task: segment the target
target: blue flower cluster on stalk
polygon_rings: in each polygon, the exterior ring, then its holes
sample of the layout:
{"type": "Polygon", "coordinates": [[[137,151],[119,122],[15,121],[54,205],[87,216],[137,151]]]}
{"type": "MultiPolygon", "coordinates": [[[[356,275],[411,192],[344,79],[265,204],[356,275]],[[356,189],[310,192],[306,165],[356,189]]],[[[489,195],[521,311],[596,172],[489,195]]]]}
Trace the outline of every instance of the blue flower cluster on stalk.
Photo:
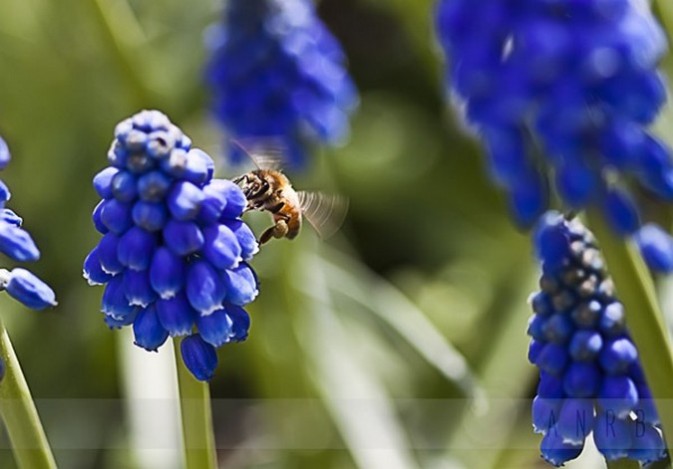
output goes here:
{"type": "Polygon", "coordinates": [[[535,235],[535,245],[542,264],[541,290],[531,298],[534,313],[529,322],[528,333],[532,338],[529,349],[529,360],[540,369],[540,379],[532,409],[534,430],[544,435],[541,444],[542,457],[557,467],[581,454],[586,437],[592,432],[598,450],[609,460],[628,458],[646,464],[662,459],[666,454],[657,412],[639,360],[637,348],[630,337],[625,322],[624,308],[615,296],[613,285],[593,236],[578,220],[567,220],[556,212],[550,212],[541,219],[535,235]]]}
{"type": "MultiPolygon", "coordinates": [[[[272,138],[284,147],[290,165],[301,166],[306,160],[305,145],[310,142],[337,144],[345,139],[349,130],[349,115],[358,104],[357,90],[344,67],[345,56],[338,42],[318,17],[312,0],[232,0],[227,2],[224,22],[214,27],[208,41],[211,57],[206,78],[214,94],[214,113],[231,137],[242,140],[272,138]]],[[[238,146],[229,145],[231,159],[236,163],[244,156],[238,146]]]]}
{"type": "Polygon", "coordinates": [[[259,291],[255,273],[247,263],[259,249],[254,234],[240,218],[247,202],[243,193],[232,181],[213,179],[214,162],[205,152],[191,148],[191,140],[160,111],[143,111],[118,124],[108,158],[110,165],[94,176],[93,185],[102,199],[93,212],[94,226],[104,236],[84,261],[84,275],[90,284],[105,284],[101,307],[110,328],[132,325],[136,345],[151,351],[157,350],[170,336],[188,336],[181,341],[181,352],[186,366],[197,379],[206,381],[211,378],[217,365],[216,347],[247,339],[250,320],[243,306],[252,301],[259,291]]]}
{"type": "MultiPolygon", "coordinates": [[[[549,206],[547,176],[552,176],[558,193],[565,204],[574,210],[597,206],[615,232],[623,236],[636,235],[641,225],[638,208],[626,186],[632,181],[664,201],[673,202],[673,162],[668,148],[646,130],[666,100],[666,89],[656,65],[667,48],[665,37],[644,0],[547,0],[525,1],[495,0],[439,0],[436,23],[441,44],[449,59],[447,79],[468,123],[483,141],[487,150],[492,177],[508,193],[514,218],[520,225],[531,226],[549,206]]],[[[637,238],[651,268],[673,272],[673,239],[662,230],[651,230],[637,238]]]]}
{"type": "MultiPolygon", "coordinates": [[[[28,232],[21,228],[23,219],[10,209],[5,207],[6,202],[10,200],[11,194],[8,187],[0,180],[0,251],[11,259],[21,262],[30,262],[39,260],[40,252],[28,232]]],[[[51,288],[28,270],[16,267],[10,271],[6,269],[0,269],[0,290],[6,291],[9,295],[29,308],[36,310],[40,310],[57,305],[55,294],[51,288]]],[[[6,142],[0,137],[0,170],[5,169],[10,162],[11,156],[6,142]]]]}

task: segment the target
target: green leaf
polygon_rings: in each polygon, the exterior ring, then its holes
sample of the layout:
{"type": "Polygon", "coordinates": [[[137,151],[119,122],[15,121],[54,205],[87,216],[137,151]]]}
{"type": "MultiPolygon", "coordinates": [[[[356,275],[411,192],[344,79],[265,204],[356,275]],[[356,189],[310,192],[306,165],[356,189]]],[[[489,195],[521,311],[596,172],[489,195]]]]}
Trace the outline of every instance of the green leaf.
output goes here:
{"type": "Polygon", "coordinates": [[[647,269],[634,244],[630,241],[618,238],[606,225],[600,214],[588,213],[588,220],[597,238],[616,288],[618,296],[625,308],[629,330],[638,348],[641,364],[656,403],[668,447],[673,448],[673,391],[671,380],[673,376],[673,359],[670,337],[663,316],[660,311],[653,282],[647,269]]]}

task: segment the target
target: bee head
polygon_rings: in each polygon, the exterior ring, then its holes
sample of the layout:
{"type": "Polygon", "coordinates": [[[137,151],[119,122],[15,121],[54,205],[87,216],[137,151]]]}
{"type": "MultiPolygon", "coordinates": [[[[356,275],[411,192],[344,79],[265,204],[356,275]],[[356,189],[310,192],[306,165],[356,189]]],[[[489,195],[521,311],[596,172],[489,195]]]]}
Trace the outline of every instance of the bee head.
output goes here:
{"type": "Polygon", "coordinates": [[[233,180],[240,187],[248,200],[257,198],[267,193],[270,188],[270,184],[263,175],[256,171],[247,173],[233,180]]]}

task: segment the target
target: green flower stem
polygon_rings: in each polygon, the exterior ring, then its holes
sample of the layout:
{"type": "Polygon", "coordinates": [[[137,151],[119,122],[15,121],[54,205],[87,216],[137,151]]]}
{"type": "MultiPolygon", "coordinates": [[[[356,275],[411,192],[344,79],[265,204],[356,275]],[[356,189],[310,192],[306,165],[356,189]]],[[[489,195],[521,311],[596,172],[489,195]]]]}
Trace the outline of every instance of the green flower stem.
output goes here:
{"type": "Polygon", "coordinates": [[[182,339],[174,339],[174,350],[176,363],[184,448],[185,452],[185,469],[217,469],[217,457],[214,437],[209,387],[207,383],[196,380],[184,365],[180,352],[180,346],[182,339]]]}
{"type": "Polygon", "coordinates": [[[615,461],[606,461],[608,469],[640,469],[640,464],[636,461],[628,459],[620,459],[615,461]]]}
{"type": "Polygon", "coordinates": [[[638,348],[641,363],[650,388],[656,402],[668,448],[673,448],[673,358],[670,339],[667,328],[659,308],[653,281],[643,261],[632,242],[623,240],[612,233],[599,214],[590,213],[588,217],[592,229],[598,240],[609,270],[616,287],[619,298],[625,307],[629,330],[638,348]]]}
{"type": "Polygon", "coordinates": [[[0,384],[0,414],[6,427],[11,443],[15,460],[20,468],[33,469],[56,468],[56,464],[28,387],[6,329],[0,319],[0,355],[5,365],[5,375],[0,384]]]}

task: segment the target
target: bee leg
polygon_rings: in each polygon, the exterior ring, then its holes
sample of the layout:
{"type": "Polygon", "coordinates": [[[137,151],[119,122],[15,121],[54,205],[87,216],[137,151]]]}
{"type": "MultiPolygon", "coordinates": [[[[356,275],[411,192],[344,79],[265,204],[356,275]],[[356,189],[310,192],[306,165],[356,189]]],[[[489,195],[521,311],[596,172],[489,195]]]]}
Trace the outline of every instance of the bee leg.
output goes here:
{"type": "Polygon", "coordinates": [[[267,210],[272,213],[275,214],[276,214],[285,206],[285,202],[279,202],[279,203],[275,205],[268,208],[267,210]]]}
{"type": "Polygon", "coordinates": [[[269,241],[272,238],[282,238],[286,236],[289,230],[287,223],[284,219],[279,219],[275,225],[267,229],[261,236],[259,240],[259,244],[262,245],[269,241]]]}

